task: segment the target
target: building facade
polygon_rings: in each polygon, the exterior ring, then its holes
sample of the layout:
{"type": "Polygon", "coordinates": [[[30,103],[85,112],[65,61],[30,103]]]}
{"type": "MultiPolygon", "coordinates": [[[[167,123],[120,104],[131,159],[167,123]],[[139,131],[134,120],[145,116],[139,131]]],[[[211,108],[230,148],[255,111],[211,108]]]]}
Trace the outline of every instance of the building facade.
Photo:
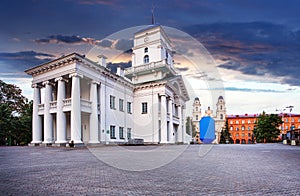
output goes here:
{"type": "Polygon", "coordinates": [[[170,41],[160,25],[151,25],[134,34],[134,44],[132,56],[132,67],[126,69],[118,68],[117,73],[112,73],[106,66],[106,58],[100,54],[98,62],[94,62],[82,55],[74,53],[30,69],[25,72],[33,77],[32,86],[34,88],[32,144],[37,144],[41,143],[63,145],[72,140],[75,144],[123,143],[133,138],[141,138],[146,143],[183,143],[185,136],[185,102],[189,100],[189,96],[182,78],[176,71],[173,65],[173,55],[170,41]]]}
{"type": "Polygon", "coordinates": [[[229,131],[231,135],[232,141],[233,139],[234,144],[249,144],[254,142],[253,129],[255,128],[256,118],[259,115],[253,114],[246,114],[244,115],[227,115],[227,118],[226,116],[228,123],[229,131]]]}
{"type": "MultiPolygon", "coordinates": [[[[253,129],[254,131],[256,121],[259,114],[247,114],[243,115],[227,115],[226,120],[227,118],[229,129],[229,131],[233,140],[235,144],[249,144],[254,142],[253,129]]],[[[300,115],[298,114],[293,114],[283,113],[278,115],[282,118],[283,123],[277,128],[281,130],[280,139],[282,138],[282,134],[286,134],[292,129],[300,129],[300,115]]]]}

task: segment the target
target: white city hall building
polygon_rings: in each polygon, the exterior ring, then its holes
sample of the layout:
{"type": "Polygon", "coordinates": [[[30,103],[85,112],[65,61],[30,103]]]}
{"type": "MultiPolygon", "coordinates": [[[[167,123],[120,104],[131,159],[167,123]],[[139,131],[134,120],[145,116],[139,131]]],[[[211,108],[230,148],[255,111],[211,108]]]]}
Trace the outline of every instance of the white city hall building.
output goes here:
{"type": "Polygon", "coordinates": [[[132,49],[132,67],[126,69],[118,68],[117,73],[112,73],[106,66],[105,57],[99,54],[99,62],[94,62],[82,55],[75,53],[64,56],[52,61],[24,71],[33,77],[32,84],[34,91],[33,110],[32,145],[45,144],[64,145],[72,140],[76,144],[125,143],[134,138],[144,139],[145,143],[163,144],[172,143],[184,143],[186,135],[185,130],[185,103],[190,99],[182,78],[176,71],[173,65],[173,56],[171,44],[163,29],[160,25],[151,25],[134,34],[134,45],[132,49]]]}

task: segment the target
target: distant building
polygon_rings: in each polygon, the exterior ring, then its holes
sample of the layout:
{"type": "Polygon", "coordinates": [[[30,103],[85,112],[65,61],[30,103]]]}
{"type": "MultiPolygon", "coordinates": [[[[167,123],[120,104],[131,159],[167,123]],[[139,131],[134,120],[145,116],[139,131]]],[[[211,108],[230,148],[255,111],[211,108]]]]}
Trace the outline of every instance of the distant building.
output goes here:
{"type": "MultiPolygon", "coordinates": [[[[257,118],[260,114],[246,114],[242,115],[227,115],[226,118],[228,122],[229,130],[230,133],[233,140],[235,144],[248,144],[252,143],[254,139],[253,132],[257,118]]],[[[300,114],[291,114],[286,113],[282,114],[279,114],[280,118],[281,116],[284,123],[277,128],[281,130],[280,138],[282,134],[286,134],[292,129],[290,128],[296,129],[300,129],[300,114]]]]}
{"type": "Polygon", "coordinates": [[[201,122],[200,122],[203,117],[213,117],[215,137],[214,143],[219,143],[222,129],[225,125],[226,117],[226,111],[225,102],[223,96],[219,96],[219,97],[216,104],[216,113],[214,116],[213,110],[211,110],[209,106],[207,110],[206,109],[204,115],[202,115],[201,111],[201,107],[200,98],[196,97],[193,104],[193,123],[195,127],[196,137],[195,135],[195,140],[199,143],[201,143],[200,137],[201,133],[201,122]]]}
{"type": "Polygon", "coordinates": [[[132,67],[126,69],[118,68],[117,73],[112,73],[106,66],[106,57],[99,55],[99,62],[94,62],[82,55],[75,53],[64,56],[52,61],[27,70],[25,72],[33,77],[32,84],[34,90],[33,111],[32,144],[51,144],[64,145],[72,140],[75,144],[124,143],[133,138],[139,138],[144,139],[145,143],[183,143],[185,138],[185,103],[190,99],[182,77],[178,74],[173,65],[173,56],[171,43],[161,25],[151,25],[134,34],[133,41],[134,45],[132,55],[132,67]]]}
{"type": "Polygon", "coordinates": [[[227,115],[226,120],[227,118],[228,123],[229,131],[233,140],[234,144],[249,144],[253,142],[254,142],[253,130],[255,127],[256,119],[258,115],[256,114],[247,114],[243,115],[227,115]]]}

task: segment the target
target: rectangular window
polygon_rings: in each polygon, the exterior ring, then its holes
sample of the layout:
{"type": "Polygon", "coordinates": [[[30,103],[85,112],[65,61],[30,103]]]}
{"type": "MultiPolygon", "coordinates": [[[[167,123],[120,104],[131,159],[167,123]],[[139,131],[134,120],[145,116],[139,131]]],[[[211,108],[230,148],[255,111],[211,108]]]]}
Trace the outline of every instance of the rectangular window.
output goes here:
{"type": "Polygon", "coordinates": [[[119,111],[124,111],[124,105],[123,107],[124,103],[123,105],[124,101],[123,99],[119,99],[119,111]]]}
{"type": "Polygon", "coordinates": [[[242,137],[246,136],[244,135],[246,134],[242,133],[242,137]]]}
{"type": "Polygon", "coordinates": [[[242,130],[245,130],[245,128],[246,127],[242,126],[242,130]]]}
{"type": "Polygon", "coordinates": [[[115,134],[115,126],[110,126],[110,138],[112,139],[116,139],[115,134]]]}
{"type": "Polygon", "coordinates": [[[142,105],[142,114],[146,114],[147,112],[147,102],[143,102],[142,105]]]}
{"type": "Polygon", "coordinates": [[[128,128],[127,131],[127,139],[130,140],[131,138],[131,128],[128,128]]]}
{"type": "Polygon", "coordinates": [[[119,137],[120,139],[124,139],[124,134],[123,131],[124,133],[124,128],[123,127],[119,127],[119,137]]]}
{"type": "Polygon", "coordinates": [[[251,137],[251,133],[248,133],[248,137],[251,137]]]}
{"type": "Polygon", "coordinates": [[[248,124],[252,123],[250,122],[252,121],[248,120],[248,124]]]}
{"type": "Polygon", "coordinates": [[[132,113],[132,109],[131,109],[132,107],[132,103],[131,102],[127,102],[127,111],[130,115],[132,113]]]}
{"type": "Polygon", "coordinates": [[[251,129],[251,127],[249,125],[248,128],[249,132],[251,129]]]}
{"type": "Polygon", "coordinates": [[[239,137],[239,135],[240,134],[236,133],[236,137],[239,137]]]}
{"type": "Polygon", "coordinates": [[[236,124],[239,124],[239,122],[240,121],[236,120],[236,124]]]}
{"type": "Polygon", "coordinates": [[[115,109],[115,97],[114,96],[110,96],[110,107],[111,109],[115,109]]]}
{"type": "Polygon", "coordinates": [[[242,120],[242,124],[246,123],[244,122],[246,121],[242,120]]]}
{"type": "Polygon", "coordinates": [[[294,118],[293,119],[292,117],[291,122],[294,122],[294,118]]]}
{"type": "Polygon", "coordinates": [[[230,124],[233,124],[233,121],[231,119],[230,124]]]}

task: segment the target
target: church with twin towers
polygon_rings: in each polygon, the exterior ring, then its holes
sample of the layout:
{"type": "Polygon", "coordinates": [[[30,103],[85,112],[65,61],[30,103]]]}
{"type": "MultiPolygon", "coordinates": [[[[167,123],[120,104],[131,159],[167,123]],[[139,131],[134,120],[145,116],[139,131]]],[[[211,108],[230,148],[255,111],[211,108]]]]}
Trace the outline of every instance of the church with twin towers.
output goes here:
{"type": "Polygon", "coordinates": [[[75,53],[63,56],[47,63],[28,69],[26,73],[32,76],[32,87],[34,91],[33,104],[32,145],[57,145],[62,146],[72,141],[77,145],[83,145],[125,143],[133,139],[143,139],[145,143],[158,144],[179,144],[188,142],[186,138],[185,122],[186,116],[186,103],[190,98],[182,77],[173,66],[173,52],[170,41],[161,25],[154,24],[140,30],[133,35],[132,66],[125,69],[119,67],[114,74],[107,66],[106,57],[100,54],[96,63],[82,55],[75,53]]]}

